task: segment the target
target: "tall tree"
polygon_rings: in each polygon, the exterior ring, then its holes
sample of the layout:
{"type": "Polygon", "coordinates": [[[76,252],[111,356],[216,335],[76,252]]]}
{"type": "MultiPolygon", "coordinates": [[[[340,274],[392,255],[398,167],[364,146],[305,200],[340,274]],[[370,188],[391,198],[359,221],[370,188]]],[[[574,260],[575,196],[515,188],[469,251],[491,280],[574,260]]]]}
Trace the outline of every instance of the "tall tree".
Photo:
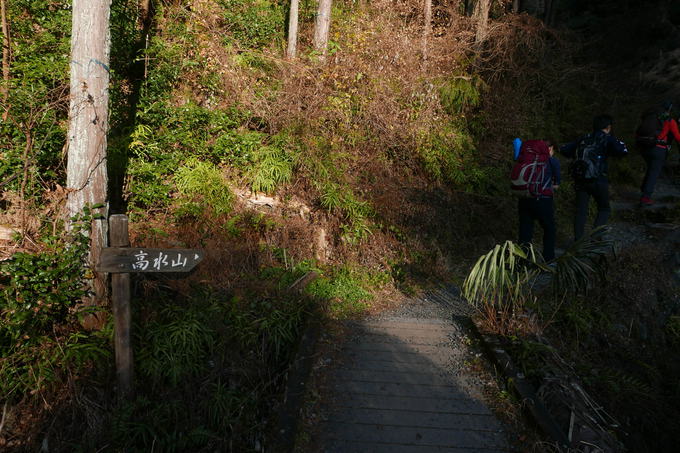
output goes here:
{"type": "Polygon", "coordinates": [[[521,0],[513,0],[512,12],[517,13],[520,11],[521,5],[521,0]]]}
{"type": "Polygon", "coordinates": [[[488,33],[488,25],[489,13],[491,5],[491,0],[477,0],[474,7],[473,18],[476,24],[475,42],[478,46],[485,41],[488,33]]]}
{"type": "Polygon", "coordinates": [[[0,0],[0,11],[2,31],[3,36],[2,41],[2,66],[3,84],[1,90],[2,101],[5,109],[2,116],[3,121],[6,121],[9,110],[8,102],[9,92],[11,47],[10,46],[9,25],[7,15],[7,7],[6,0],[0,0]]]}
{"type": "Polygon", "coordinates": [[[326,55],[330,26],[331,16],[332,0],[319,0],[315,26],[313,44],[315,49],[322,55],[322,59],[326,55]]]}
{"type": "MultiPolygon", "coordinates": [[[[106,215],[108,177],[107,172],[108,93],[109,79],[110,30],[109,28],[111,0],[72,0],[72,20],[68,146],[67,181],[68,196],[67,209],[70,216],[79,215],[85,205],[103,204],[106,215]]],[[[91,234],[91,265],[98,261],[102,248],[107,244],[107,220],[98,220],[93,223],[91,234]]],[[[97,298],[103,298],[106,286],[102,276],[97,275],[93,284],[97,298]]]]}
{"type": "Polygon", "coordinates": [[[429,37],[432,31],[432,0],[424,0],[424,24],[422,50],[423,55],[423,59],[427,59],[427,49],[429,37]]]}
{"type": "Polygon", "coordinates": [[[290,59],[294,59],[296,56],[297,41],[298,29],[298,20],[299,0],[291,0],[289,16],[288,42],[286,56],[290,59]]]}

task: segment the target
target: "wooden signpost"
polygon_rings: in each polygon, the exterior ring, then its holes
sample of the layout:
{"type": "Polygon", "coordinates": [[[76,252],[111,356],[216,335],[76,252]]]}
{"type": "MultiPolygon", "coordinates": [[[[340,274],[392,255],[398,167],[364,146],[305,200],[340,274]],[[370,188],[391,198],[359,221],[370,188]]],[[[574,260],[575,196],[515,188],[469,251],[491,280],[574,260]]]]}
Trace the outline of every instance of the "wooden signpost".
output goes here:
{"type": "Polygon", "coordinates": [[[114,322],[116,372],[118,385],[118,393],[121,400],[131,397],[133,390],[133,357],[131,341],[130,275],[133,272],[155,273],[160,272],[190,272],[203,258],[203,250],[192,249],[129,248],[128,219],[126,215],[119,214],[110,216],[109,221],[111,247],[104,248],[101,253],[100,261],[96,267],[97,272],[112,273],[111,293],[114,322]]]}

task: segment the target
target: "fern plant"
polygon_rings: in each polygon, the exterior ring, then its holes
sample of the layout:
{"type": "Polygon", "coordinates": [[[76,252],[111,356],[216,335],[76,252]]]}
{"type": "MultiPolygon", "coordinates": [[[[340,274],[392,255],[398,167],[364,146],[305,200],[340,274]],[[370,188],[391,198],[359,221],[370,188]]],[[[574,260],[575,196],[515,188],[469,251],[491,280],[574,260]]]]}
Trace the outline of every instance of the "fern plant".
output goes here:
{"type": "Polygon", "coordinates": [[[273,146],[263,146],[256,152],[256,163],[251,173],[252,185],[253,191],[258,192],[272,193],[279,185],[288,182],[292,177],[294,165],[293,155],[284,148],[273,146]]]}
{"type": "Polygon", "coordinates": [[[177,187],[181,194],[185,197],[184,208],[191,213],[197,213],[202,211],[206,205],[217,215],[225,214],[231,211],[232,207],[233,196],[219,168],[208,162],[202,162],[194,158],[187,161],[183,166],[178,169],[174,179],[177,187]]]}

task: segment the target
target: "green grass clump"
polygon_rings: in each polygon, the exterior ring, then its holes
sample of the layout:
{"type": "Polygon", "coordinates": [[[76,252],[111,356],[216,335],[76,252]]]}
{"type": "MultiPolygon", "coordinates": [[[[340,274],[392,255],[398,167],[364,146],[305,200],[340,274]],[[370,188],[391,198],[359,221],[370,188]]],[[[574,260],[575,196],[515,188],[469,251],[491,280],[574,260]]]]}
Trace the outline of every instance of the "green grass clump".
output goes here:
{"type": "Polygon", "coordinates": [[[180,210],[186,213],[196,215],[208,208],[216,215],[228,214],[232,208],[233,196],[219,168],[208,162],[202,162],[196,159],[191,159],[177,170],[174,179],[177,187],[183,198],[180,210]]]}
{"type": "Polygon", "coordinates": [[[371,286],[371,280],[369,274],[343,267],[333,272],[327,276],[322,276],[311,283],[307,288],[308,294],[328,301],[328,308],[332,317],[342,319],[363,313],[368,307],[368,302],[374,298],[370,291],[371,286]]]}

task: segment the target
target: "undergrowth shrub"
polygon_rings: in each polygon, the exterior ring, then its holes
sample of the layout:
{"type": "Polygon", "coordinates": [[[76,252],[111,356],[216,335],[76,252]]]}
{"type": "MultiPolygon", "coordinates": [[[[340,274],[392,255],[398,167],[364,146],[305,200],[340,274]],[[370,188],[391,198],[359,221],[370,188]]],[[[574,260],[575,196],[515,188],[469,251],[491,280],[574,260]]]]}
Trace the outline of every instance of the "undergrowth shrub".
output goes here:
{"type": "Polygon", "coordinates": [[[455,186],[469,189],[481,183],[484,179],[485,174],[478,162],[472,138],[465,129],[465,125],[458,125],[452,123],[447,126],[434,129],[427,129],[419,131],[417,138],[418,144],[417,152],[425,169],[432,178],[438,181],[447,182],[455,186]]]}
{"type": "Polygon", "coordinates": [[[242,48],[261,48],[270,44],[274,39],[282,39],[284,35],[285,15],[284,4],[276,0],[219,0],[219,4],[223,7],[223,19],[231,35],[225,38],[225,43],[230,43],[234,41],[242,48]]]}
{"type": "Polygon", "coordinates": [[[459,115],[471,108],[479,106],[481,99],[481,91],[484,86],[483,80],[478,75],[462,75],[442,82],[439,88],[439,96],[442,107],[449,115],[459,115]]]}
{"type": "Polygon", "coordinates": [[[255,154],[255,164],[250,172],[251,185],[254,192],[259,192],[272,193],[280,185],[289,181],[292,176],[295,163],[295,157],[293,153],[283,147],[273,144],[260,147],[255,154]]]}
{"type": "Polygon", "coordinates": [[[364,312],[369,308],[368,304],[373,298],[372,290],[386,283],[387,275],[379,273],[371,273],[365,270],[346,267],[340,267],[329,272],[315,280],[306,288],[306,292],[312,296],[327,301],[327,309],[332,317],[341,319],[350,317],[364,312]]]}
{"type": "Polygon", "coordinates": [[[174,180],[179,192],[184,198],[181,202],[180,212],[192,215],[198,215],[207,208],[217,215],[228,214],[232,208],[233,196],[220,169],[209,162],[201,162],[193,157],[177,170],[174,180]]]}
{"type": "Polygon", "coordinates": [[[7,98],[0,98],[0,110],[4,118],[0,123],[0,140],[2,144],[2,158],[0,162],[0,182],[5,183],[2,190],[24,190],[23,196],[39,197],[41,190],[40,181],[63,181],[65,174],[62,162],[61,153],[66,136],[68,109],[68,71],[69,59],[65,56],[70,53],[70,21],[69,1],[19,0],[7,3],[6,13],[11,29],[11,64],[8,60],[9,80],[0,81],[0,85],[7,89],[7,98]],[[28,172],[24,179],[24,166],[28,172]]]}
{"type": "Polygon", "coordinates": [[[139,391],[136,399],[115,412],[109,436],[117,447],[146,452],[151,447],[164,451],[250,451],[255,440],[262,443],[267,429],[266,420],[271,417],[272,403],[280,389],[286,369],[310,307],[308,300],[286,293],[285,287],[310,265],[302,262],[299,266],[265,269],[258,281],[271,291],[245,298],[234,295],[219,294],[207,287],[194,287],[194,295],[188,299],[171,301],[161,293],[141,305],[138,319],[147,318],[135,327],[136,367],[139,371],[137,378],[139,391]],[[157,304],[162,300],[165,306],[158,311],[157,304]]]}
{"type": "Polygon", "coordinates": [[[14,400],[26,394],[35,395],[60,379],[65,379],[67,370],[76,371],[110,356],[109,340],[111,328],[96,332],[83,332],[79,324],[79,316],[87,313],[86,309],[77,307],[86,293],[83,281],[87,272],[84,263],[88,253],[89,238],[85,235],[93,218],[90,208],[85,208],[85,214],[75,221],[71,234],[58,237],[49,237],[45,241],[43,250],[34,253],[20,252],[0,264],[0,395],[7,400],[14,400]]]}
{"type": "Polygon", "coordinates": [[[485,329],[504,335],[509,335],[530,327],[523,316],[526,304],[533,301],[534,296],[528,291],[528,286],[531,280],[540,269],[537,264],[537,257],[531,245],[526,250],[511,241],[507,241],[501,245],[497,245],[488,253],[480,257],[473,267],[463,285],[463,294],[468,301],[478,312],[485,329]]]}

